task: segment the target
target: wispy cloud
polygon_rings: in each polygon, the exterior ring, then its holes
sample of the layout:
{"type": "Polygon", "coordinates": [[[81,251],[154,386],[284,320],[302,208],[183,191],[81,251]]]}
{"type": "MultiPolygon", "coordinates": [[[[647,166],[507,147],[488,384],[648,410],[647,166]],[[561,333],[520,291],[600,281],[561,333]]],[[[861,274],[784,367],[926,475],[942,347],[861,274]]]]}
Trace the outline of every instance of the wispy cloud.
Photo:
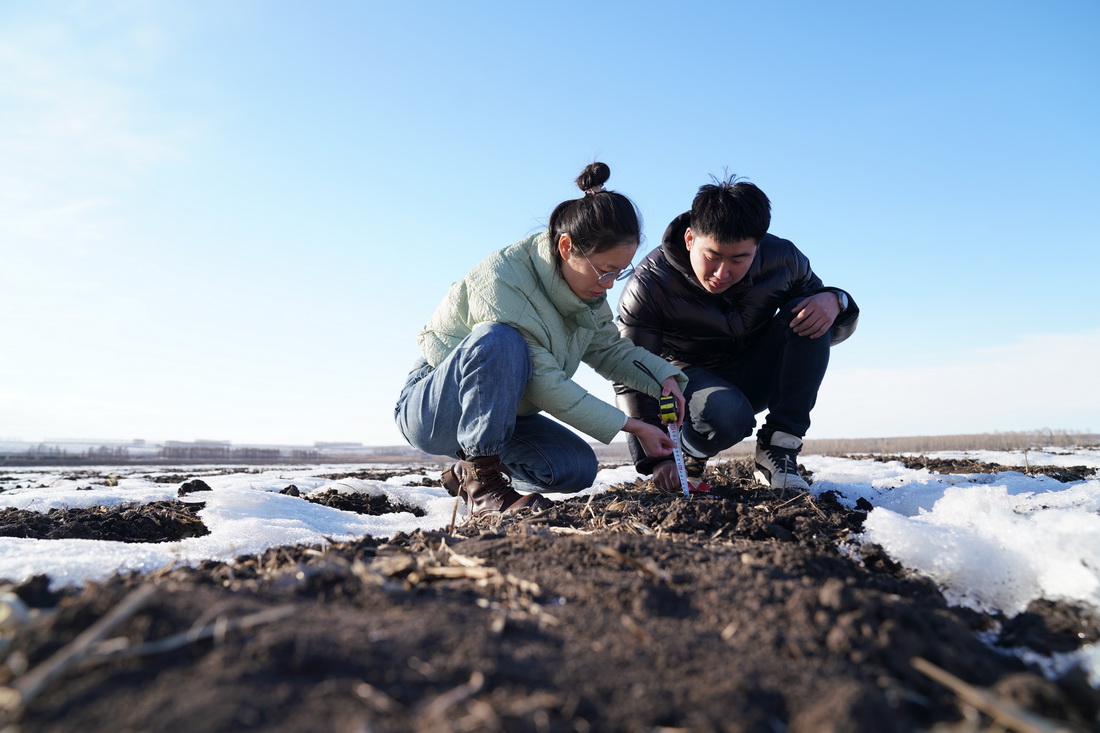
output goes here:
{"type": "Polygon", "coordinates": [[[153,165],[177,155],[177,137],[170,129],[148,123],[157,113],[143,93],[157,59],[162,35],[150,21],[114,15],[119,24],[111,25],[79,3],[47,20],[13,19],[0,32],[0,103],[5,109],[0,125],[0,245],[7,255],[45,246],[52,253],[80,253],[109,236],[119,222],[118,201],[153,165]]]}

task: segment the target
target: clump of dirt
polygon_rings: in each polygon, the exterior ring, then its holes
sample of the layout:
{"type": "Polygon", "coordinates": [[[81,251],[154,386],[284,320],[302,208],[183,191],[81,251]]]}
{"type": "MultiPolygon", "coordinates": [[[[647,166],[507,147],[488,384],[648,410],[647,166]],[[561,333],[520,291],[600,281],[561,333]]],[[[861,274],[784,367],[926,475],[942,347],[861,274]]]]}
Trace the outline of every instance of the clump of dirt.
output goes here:
{"type": "MultiPolygon", "coordinates": [[[[46,513],[9,508],[0,510],[0,537],[15,537],[41,539],[82,539],[105,540],[132,543],[151,543],[168,542],[208,535],[209,531],[198,515],[203,503],[160,501],[142,505],[97,506],[89,508],[53,508],[46,513]]],[[[386,496],[357,493],[346,494],[329,490],[318,494],[302,496],[306,501],[350,512],[374,516],[397,512],[409,512],[423,517],[425,512],[418,507],[390,501],[386,496]]],[[[212,489],[199,479],[187,479],[180,488],[181,496],[212,489]]]]}
{"type": "Polygon", "coordinates": [[[997,640],[998,645],[1008,648],[1026,647],[1046,656],[1074,651],[1084,644],[1094,644],[1100,641],[1100,618],[1094,610],[1082,605],[1061,600],[1053,601],[1039,599],[1031,602],[1026,611],[1005,622],[997,640]]]}
{"type": "Polygon", "coordinates": [[[1012,471],[1026,473],[1031,476],[1044,475],[1065,483],[1087,480],[1095,476],[1097,469],[1081,465],[1075,466],[1008,466],[992,463],[985,463],[966,458],[957,459],[932,458],[921,456],[887,455],[873,456],[875,461],[884,462],[896,461],[911,469],[926,469],[933,473],[949,474],[998,473],[1012,471]]]}
{"type": "Polygon", "coordinates": [[[21,731],[145,729],[396,731],[844,731],[976,730],[991,723],[923,669],[934,666],[998,699],[1013,702],[1064,726],[1096,727],[1100,698],[1077,669],[1049,682],[1037,669],[979,640],[1000,629],[1000,641],[1067,649],[1088,618],[1061,604],[1036,604],[1016,623],[947,605],[938,589],[865,546],[857,559],[840,551],[866,518],[829,497],[777,496],[750,483],[748,462],[735,461],[710,469],[713,491],[686,499],[641,480],[594,496],[565,499],[542,513],[483,517],[443,530],[312,546],[273,548],[261,554],[144,575],[131,574],[51,595],[39,577],[7,588],[31,608],[30,621],[6,637],[0,684],[13,687],[113,610],[130,610],[86,660],[7,713],[21,731]]]}
{"type": "Polygon", "coordinates": [[[136,475],[144,479],[157,483],[180,483],[205,477],[244,473],[256,473],[259,469],[248,469],[243,468],[223,468],[209,469],[198,472],[185,472],[180,469],[161,469],[154,473],[136,475]]]}
{"type": "Polygon", "coordinates": [[[158,543],[206,535],[210,533],[196,514],[201,505],[165,501],[142,505],[98,506],[87,508],[54,508],[45,513],[8,508],[0,511],[0,536],[50,540],[61,539],[88,539],[135,543],[158,543]]]}
{"type": "MultiPolygon", "coordinates": [[[[405,476],[420,472],[411,467],[406,467],[398,469],[363,469],[355,471],[325,474],[321,474],[320,478],[337,481],[341,479],[351,478],[384,482],[396,476],[405,476]]],[[[438,483],[426,477],[421,480],[407,485],[420,486],[434,486],[438,483]]]]}
{"type": "Polygon", "coordinates": [[[419,507],[392,501],[384,495],[370,495],[363,493],[342,493],[334,489],[330,489],[326,491],[302,496],[305,500],[328,507],[361,514],[378,516],[383,514],[399,512],[409,512],[418,517],[425,516],[425,511],[419,507]]]}

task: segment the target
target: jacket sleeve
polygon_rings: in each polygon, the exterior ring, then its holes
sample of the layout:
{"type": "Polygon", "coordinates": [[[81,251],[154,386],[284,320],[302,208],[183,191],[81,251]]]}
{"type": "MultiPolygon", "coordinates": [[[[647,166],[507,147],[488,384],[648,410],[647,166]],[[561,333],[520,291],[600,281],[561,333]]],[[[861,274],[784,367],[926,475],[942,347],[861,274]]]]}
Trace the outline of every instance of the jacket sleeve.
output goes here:
{"type": "MultiPolygon", "coordinates": [[[[553,355],[535,339],[525,332],[532,364],[532,374],[523,398],[539,409],[606,444],[611,442],[624,426],[627,417],[621,409],[594,396],[568,376],[553,355]]],[[[635,359],[644,361],[659,381],[675,376],[682,389],[686,384],[686,378],[678,368],[634,346],[628,341],[619,337],[615,327],[609,321],[605,324],[608,331],[607,337],[614,338],[618,364],[612,369],[601,363],[590,364],[600,374],[628,381],[636,388],[657,394],[660,387],[633,364],[635,359]]],[[[610,358],[607,350],[597,349],[606,358],[610,358]]]]}
{"type": "Polygon", "coordinates": [[[807,257],[792,244],[788,243],[792,249],[787,265],[792,274],[792,283],[789,298],[814,295],[825,290],[822,280],[814,273],[807,257]]]}
{"type": "Polygon", "coordinates": [[[530,404],[603,443],[608,443],[622,430],[626,417],[620,409],[591,394],[568,375],[559,360],[546,346],[550,339],[545,322],[536,312],[536,308],[528,296],[525,288],[535,288],[535,283],[506,278],[482,278],[476,295],[472,293],[470,297],[472,321],[478,322],[493,321],[513,326],[522,334],[527,344],[532,364],[532,373],[523,397],[530,404]]]}
{"type": "Polygon", "coordinates": [[[594,396],[566,375],[555,357],[540,344],[528,337],[527,339],[532,365],[532,374],[524,398],[540,409],[605,444],[609,443],[621,430],[627,418],[620,409],[594,396]]]}
{"type": "Polygon", "coordinates": [[[849,299],[849,307],[839,315],[832,327],[830,345],[835,345],[847,339],[854,331],[858,323],[859,309],[851,295],[839,288],[824,286],[823,282],[813,271],[808,260],[803,253],[795,249],[795,260],[792,267],[797,274],[793,291],[797,294],[811,295],[823,292],[845,292],[849,299]]]}
{"type": "Polygon", "coordinates": [[[680,369],[652,352],[638,345],[630,339],[623,336],[609,317],[600,324],[583,360],[602,376],[616,383],[623,383],[639,393],[656,398],[660,393],[660,385],[670,377],[675,377],[682,391],[688,382],[680,369]]]}
{"type": "Polygon", "coordinates": [[[824,291],[835,292],[844,292],[848,298],[848,308],[838,315],[837,320],[833,323],[830,346],[841,343],[854,333],[858,324],[860,310],[851,294],[839,288],[827,287],[824,291]]]}

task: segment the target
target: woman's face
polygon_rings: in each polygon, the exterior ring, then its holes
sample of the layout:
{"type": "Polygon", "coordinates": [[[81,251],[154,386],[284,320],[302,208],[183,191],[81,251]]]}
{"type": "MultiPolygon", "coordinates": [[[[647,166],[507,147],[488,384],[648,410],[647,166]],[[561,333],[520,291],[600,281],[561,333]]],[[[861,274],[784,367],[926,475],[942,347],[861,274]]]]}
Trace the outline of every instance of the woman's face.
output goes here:
{"type": "Polygon", "coordinates": [[[594,253],[586,256],[574,247],[569,234],[561,234],[558,243],[558,249],[561,259],[561,272],[571,290],[582,300],[590,300],[603,297],[613,288],[616,281],[614,277],[607,277],[605,282],[599,282],[602,276],[611,274],[616,275],[630,266],[638,248],[638,242],[627,242],[598,253],[594,253]]]}

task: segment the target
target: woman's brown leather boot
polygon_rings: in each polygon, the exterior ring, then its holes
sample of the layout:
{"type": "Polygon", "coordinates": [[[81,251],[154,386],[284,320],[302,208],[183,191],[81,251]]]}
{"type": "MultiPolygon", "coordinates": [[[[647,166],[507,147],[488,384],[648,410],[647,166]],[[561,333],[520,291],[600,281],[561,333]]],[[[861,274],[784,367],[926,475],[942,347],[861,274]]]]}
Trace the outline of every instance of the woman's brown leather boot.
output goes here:
{"type": "Polygon", "coordinates": [[[441,478],[444,487],[453,496],[459,496],[466,502],[471,515],[476,516],[491,512],[511,512],[523,509],[541,510],[553,506],[552,501],[537,493],[522,495],[512,488],[510,475],[497,456],[484,456],[454,463],[443,471],[441,478]]]}

